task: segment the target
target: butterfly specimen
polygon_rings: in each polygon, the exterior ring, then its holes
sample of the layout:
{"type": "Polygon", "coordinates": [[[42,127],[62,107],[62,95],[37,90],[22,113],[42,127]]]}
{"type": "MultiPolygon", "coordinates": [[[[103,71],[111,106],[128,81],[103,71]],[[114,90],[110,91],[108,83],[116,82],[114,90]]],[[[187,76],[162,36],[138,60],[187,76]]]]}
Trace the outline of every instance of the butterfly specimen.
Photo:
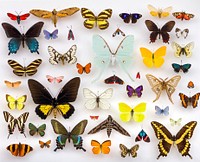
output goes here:
{"type": "Polygon", "coordinates": [[[113,119],[111,115],[108,115],[108,118],[102,122],[98,125],[88,132],[88,134],[93,134],[98,132],[104,129],[108,130],[107,131],[108,138],[109,137],[110,137],[112,130],[113,129],[126,136],[129,136],[130,138],[130,134],[121,126],[113,119]]]}
{"type": "Polygon", "coordinates": [[[16,99],[10,95],[6,94],[6,101],[8,102],[7,106],[12,110],[16,109],[21,110],[25,107],[24,103],[26,102],[27,96],[28,95],[24,95],[16,99]]]}
{"type": "Polygon", "coordinates": [[[181,65],[176,63],[172,63],[172,67],[174,70],[174,71],[178,73],[178,72],[183,71],[183,73],[189,72],[187,71],[191,68],[191,64],[188,63],[186,64],[181,65]]]}
{"type": "Polygon", "coordinates": [[[190,57],[192,54],[192,50],[194,47],[194,42],[191,42],[185,45],[186,46],[181,46],[177,43],[176,42],[172,42],[172,44],[171,44],[173,49],[175,50],[174,54],[176,57],[180,57],[182,55],[186,55],[186,57],[190,57]]]}
{"type": "Polygon", "coordinates": [[[19,25],[22,20],[25,20],[31,15],[28,13],[21,15],[17,14],[19,15],[15,15],[11,13],[7,13],[7,16],[12,20],[17,21],[17,22],[19,25]]]}
{"type": "Polygon", "coordinates": [[[163,28],[158,28],[158,27],[154,22],[150,20],[146,20],[145,23],[149,31],[151,31],[150,38],[150,43],[154,43],[156,41],[157,37],[158,37],[160,40],[162,36],[163,43],[169,43],[170,36],[169,33],[173,28],[175,24],[175,21],[170,21],[166,23],[161,27],[163,28]]]}
{"type": "Polygon", "coordinates": [[[166,8],[162,9],[159,8],[157,9],[153,6],[149,4],[147,7],[150,11],[150,13],[152,16],[160,18],[164,18],[169,16],[172,9],[172,7],[170,6],[166,8]]]}
{"type": "Polygon", "coordinates": [[[83,90],[83,94],[86,100],[85,104],[84,104],[87,109],[93,109],[98,108],[105,109],[109,109],[111,106],[109,102],[107,100],[111,98],[113,94],[113,90],[114,89],[110,88],[106,90],[102,93],[99,95],[97,95],[93,92],[87,88],[84,88],[83,90]]]}
{"type": "Polygon", "coordinates": [[[112,37],[114,37],[121,34],[123,36],[125,36],[125,33],[120,29],[118,27],[112,35],[112,37]]]}
{"type": "Polygon", "coordinates": [[[26,75],[31,76],[37,73],[37,69],[40,65],[42,62],[42,60],[40,59],[36,59],[27,66],[24,66],[24,67],[17,62],[18,61],[12,60],[8,60],[8,64],[12,67],[10,68],[13,68],[13,73],[18,76],[26,76],[24,77],[28,76],[26,75]]]}
{"type": "Polygon", "coordinates": [[[34,9],[30,10],[30,13],[34,15],[35,16],[42,18],[49,19],[51,19],[54,24],[55,28],[59,17],[60,18],[61,18],[73,15],[75,13],[80,10],[78,9],[80,8],[75,7],[71,7],[71,8],[64,9],[62,10],[56,11],[56,9],[53,9],[53,11],[49,11],[37,9],[34,9]]]}
{"type": "Polygon", "coordinates": [[[167,106],[163,109],[162,110],[159,106],[155,106],[155,112],[156,110],[155,114],[159,116],[161,115],[168,116],[169,114],[169,106],[167,106]]]}
{"type": "Polygon", "coordinates": [[[128,97],[137,96],[139,98],[142,96],[143,86],[141,85],[134,89],[134,88],[129,85],[127,85],[126,88],[128,97]]]}
{"type": "Polygon", "coordinates": [[[112,9],[106,9],[99,13],[98,16],[95,16],[93,12],[90,10],[86,8],[81,8],[81,14],[83,18],[87,18],[86,19],[84,22],[84,26],[89,29],[92,29],[93,27],[97,27],[101,30],[104,30],[108,28],[109,26],[109,22],[107,21],[110,17],[111,19],[112,13],[112,9]]]}
{"type": "Polygon", "coordinates": [[[90,115],[90,118],[93,120],[98,120],[99,116],[94,116],[90,115]]]}
{"type": "Polygon", "coordinates": [[[140,79],[141,77],[140,76],[140,72],[137,72],[136,77],[136,79],[140,79]]]}
{"type": "Polygon", "coordinates": [[[189,107],[187,106],[190,105],[194,108],[196,108],[198,106],[198,102],[200,94],[200,93],[197,93],[192,96],[193,97],[188,97],[188,96],[182,93],[179,93],[180,99],[183,107],[185,108],[189,107]]]}
{"type": "Polygon", "coordinates": [[[26,112],[22,114],[17,118],[14,118],[9,112],[5,111],[3,111],[4,118],[5,120],[8,124],[8,130],[9,132],[8,139],[10,135],[13,134],[15,127],[17,126],[20,133],[23,134],[24,134],[25,138],[26,137],[24,132],[25,124],[26,121],[29,115],[29,112],[26,112]]]}
{"type": "Polygon", "coordinates": [[[72,40],[70,39],[74,40],[75,39],[74,35],[71,28],[70,30],[69,28],[68,37],[67,36],[68,40],[72,40]]]}
{"type": "Polygon", "coordinates": [[[109,84],[116,84],[123,85],[124,83],[124,81],[122,79],[115,75],[114,75],[110,77],[109,77],[104,80],[104,83],[109,84]]]}
{"type": "Polygon", "coordinates": [[[10,82],[10,81],[5,80],[4,83],[5,83],[7,87],[12,88],[16,88],[20,86],[21,85],[21,81],[10,82]]]}
{"type": "Polygon", "coordinates": [[[75,101],[77,96],[80,83],[80,79],[79,77],[75,77],[66,83],[60,91],[57,97],[58,98],[53,98],[47,90],[42,84],[35,80],[31,79],[28,80],[28,84],[31,95],[35,104],[40,104],[36,107],[35,111],[38,116],[42,119],[45,119],[53,112],[55,118],[57,114],[57,112],[61,114],[65,119],[69,118],[74,112],[75,111],[74,106],[69,103],[69,102],[73,102],[75,101]]]}
{"type": "Polygon", "coordinates": [[[28,29],[28,31],[24,34],[25,33],[20,33],[15,27],[10,24],[6,23],[2,23],[3,28],[5,31],[7,37],[12,39],[8,42],[8,47],[9,51],[8,55],[12,54],[16,54],[19,49],[20,45],[22,44],[23,49],[25,46],[25,42],[28,47],[31,53],[33,53],[35,52],[39,54],[38,50],[39,48],[39,43],[35,38],[35,37],[39,37],[42,28],[44,24],[43,22],[38,22],[28,29]]]}
{"type": "Polygon", "coordinates": [[[132,147],[129,149],[125,146],[126,145],[121,144],[119,146],[121,153],[121,157],[125,158],[128,154],[129,157],[130,155],[134,158],[137,157],[137,150],[139,149],[139,145],[137,144],[132,147]]]}
{"type": "Polygon", "coordinates": [[[141,141],[142,140],[146,142],[150,142],[150,139],[146,132],[142,129],[139,133],[135,139],[135,142],[141,141]]]}
{"type": "Polygon", "coordinates": [[[17,144],[12,144],[6,147],[8,148],[5,148],[9,151],[10,151],[11,154],[15,156],[23,157],[24,156],[28,153],[32,151],[33,151],[33,149],[30,145],[26,144],[22,144],[21,143],[17,144]]]}
{"type": "Polygon", "coordinates": [[[150,85],[153,92],[156,93],[156,97],[154,101],[152,102],[154,102],[159,99],[160,96],[162,92],[162,90],[166,90],[166,92],[170,101],[173,103],[171,96],[174,93],[175,89],[179,82],[181,78],[180,74],[173,77],[170,79],[166,78],[166,79],[159,78],[161,79],[159,79],[154,76],[150,74],[147,74],[146,77],[150,85]]]}
{"type": "Polygon", "coordinates": [[[52,119],[51,122],[53,129],[56,134],[61,134],[57,137],[56,141],[56,145],[57,147],[53,150],[56,151],[58,149],[63,149],[65,146],[67,139],[70,144],[71,139],[73,143],[75,148],[78,149],[83,149],[81,150],[86,151],[82,146],[83,140],[81,136],[79,135],[82,135],[84,133],[86,125],[87,125],[87,120],[83,120],[78,123],[72,130],[73,131],[67,131],[67,130],[61,123],[56,120],[52,119]]]}
{"type": "Polygon", "coordinates": [[[43,30],[44,36],[45,34],[45,39],[49,40],[50,39],[54,39],[58,38],[58,29],[54,30],[54,31],[50,33],[49,31],[45,30],[43,30]]]}
{"type": "Polygon", "coordinates": [[[148,49],[144,47],[141,47],[140,50],[141,54],[143,58],[143,62],[148,68],[152,68],[153,66],[157,68],[161,67],[164,63],[164,58],[163,58],[166,54],[166,48],[168,47],[164,46],[162,46],[159,48],[154,52],[152,52],[148,49]]]}
{"type": "Polygon", "coordinates": [[[101,77],[102,73],[108,69],[109,65],[113,65],[113,66],[117,63],[127,75],[131,78],[130,73],[129,75],[128,70],[132,64],[133,45],[134,39],[133,35],[129,35],[124,38],[120,43],[117,48],[115,52],[112,52],[106,41],[99,35],[94,35],[93,38],[93,49],[96,54],[96,56],[94,60],[95,61],[94,65],[99,69],[100,69],[100,72],[97,78],[95,79],[97,80],[101,77]]]}
{"type": "Polygon", "coordinates": [[[170,122],[171,126],[176,126],[174,125],[180,126],[181,124],[182,118],[177,119],[179,120],[175,120],[171,118],[170,117],[170,122]]]}
{"type": "Polygon", "coordinates": [[[76,66],[78,70],[79,75],[80,74],[83,74],[84,71],[86,74],[89,74],[91,70],[91,63],[89,63],[84,66],[80,65],[82,64],[77,63],[76,66]]]}
{"type": "Polygon", "coordinates": [[[125,23],[131,23],[129,22],[134,23],[136,23],[138,19],[139,19],[143,16],[141,14],[137,13],[129,13],[131,14],[127,13],[120,13],[119,15],[123,20],[125,23]]]}
{"type": "Polygon", "coordinates": [[[92,150],[93,154],[101,154],[99,153],[105,154],[109,154],[110,150],[109,146],[111,146],[111,140],[108,140],[104,141],[101,145],[98,141],[94,140],[91,140],[91,146],[93,146],[92,150]]]}
{"type": "Polygon", "coordinates": [[[191,81],[189,81],[187,87],[190,88],[194,88],[194,83],[191,81]]]}
{"type": "Polygon", "coordinates": [[[62,54],[56,51],[53,47],[49,46],[48,47],[48,51],[50,55],[49,61],[52,65],[56,65],[57,64],[61,61],[64,66],[65,62],[70,63],[68,64],[72,64],[76,63],[77,59],[77,57],[75,56],[77,48],[76,44],[75,46],[74,44],[66,53],[62,54]]]}
{"type": "Polygon", "coordinates": [[[40,140],[39,141],[40,147],[43,148],[45,147],[50,148],[51,140],[49,140],[45,142],[44,142],[40,140]]]}
{"type": "Polygon", "coordinates": [[[127,122],[131,120],[132,119],[137,122],[142,122],[145,118],[144,112],[146,111],[146,103],[143,102],[137,105],[133,108],[126,104],[122,102],[120,103],[119,104],[120,118],[123,122],[127,122]]]}
{"type": "Polygon", "coordinates": [[[161,156],[167,156],[170,151],[171,146],[174,144],[176,144],[178,150],[182,156],[189,156],[192,160],[192,156],[189,154],[190,146],[191,145],[188,140],[192,137],[193,133],[194,130],[197,124],[197,122],[196,121],[192,121],[183,126],[176,135],[172,135],[166,127],[160,123],[155,121],[152,121],[151,124],[154,130],[155,134],[159,141],[158,146],[158,148],[160,153],[157,158],[158,160],[160,157],[161,156]]]}
{"type": "Polygon", "coordinates": [[[30,130],[29,129],[29,133],[31,136],[35,136],[33,135],[38,134],[42,137],[45,135],[46,125],[47,124],[43,124],[41,125],[37,128],[34,124],[30,123],[29,122],[29,126],[28,126],[30,130]]]}
{"type": "Polygon", "coordinates": [[[62,76],[54,77],[50,75],[46,75],[47,80],[51,83],[61,83],[63,80],[64,76],[62,76]]]}
{"type": "Polygon", "coordinates": [[[191,20],[189,19],[194,18],[194,15],[189,13],[183,12],[175,12],[171,14],[178,19],[183,20],[191,20]]]}
{"type": "Polygon", "coordinates": [[[182,30],[178,28],[175,29],[176,37],[179,38],[182,36],[185,38],[188,36],[189,30],[190,29],[186,29],[188,28],[182,30]]]}

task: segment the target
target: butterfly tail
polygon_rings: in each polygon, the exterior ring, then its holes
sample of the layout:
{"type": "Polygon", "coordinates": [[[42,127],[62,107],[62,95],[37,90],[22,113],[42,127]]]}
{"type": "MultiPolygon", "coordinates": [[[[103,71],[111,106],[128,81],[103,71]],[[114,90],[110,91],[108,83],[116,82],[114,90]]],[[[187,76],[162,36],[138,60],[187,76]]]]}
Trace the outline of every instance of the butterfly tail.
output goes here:
{"type": "Polygon", "coordinates": [[[123,70],[128,76],[133,82],[135,80],[133,79],[125,66],[126,65],[121,64],[120,65],[123,70]]]}

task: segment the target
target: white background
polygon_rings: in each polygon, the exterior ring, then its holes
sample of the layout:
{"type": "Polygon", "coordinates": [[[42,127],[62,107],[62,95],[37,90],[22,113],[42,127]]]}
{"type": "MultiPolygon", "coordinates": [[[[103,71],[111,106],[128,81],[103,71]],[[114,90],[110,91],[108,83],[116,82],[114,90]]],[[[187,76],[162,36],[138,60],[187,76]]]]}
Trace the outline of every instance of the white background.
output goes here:
{"type": "MultiPolygon", "coordinates": [[[[133,160],[130,156],[124,159],[120,157],[119,143],[123,143],[129,148],[135,145],[135,138],[142,127],[147,132],[151,139],[151,143],[139,142],[140,147],[138,151],[138,157],[133,161],[155,161],[159,154],[157,146],[158,142],[149,123],[154,120],[161,122],[175,135],[181,127],[176,126],[172,127],[169,121],[170,117],[176,120],[182,116],[182,126],[188,122],[194,120],[199,122],[199,106],[195,109],[189,107],[185,110],[181,105],[178,93],[182,92],[189,95],[189,90],[186,84],[191,80],[195,83],[195,88],[191,91],[191,95],[199,91],[200,87],[199,82],[199,68],[198,64],[199,54],[199,2],[198,0],[169,0],[165,1],[161,0],[97,0],[43,0],[14,0],[1,1],[1,5],[0,16],[1,22],[7,22],[13,25],[20,30],[18,24],[7,17],[6,13],[9,12],[13,13],[22,11],[22,15],[32,9],[59,10],[70,7],[85,7],[90,9],[97,15],[103,10],[109,8],[113,9],[113,15],[109,20],[110,26],[107,30],[101,31],[96,28],[89,30],[83,26],[83,20],[80,11],[72,16],[58,20],[57,27],[59,31],[59,38],[55,40],[45,40],[42,32],[38,39],[40,45],[39,49],[40,55],[32,53],[26,48],[22,48],[15,54],[8,56],[8,51],[7,47],[9,39],[6,36],[3,28],[0,29],[1,59],[0,58],[1,66],[0,71],[1,77],[0,84],[1,91],[0,95],[2,112],[5,110],[17,117],[22,113],[27,111],[30,112],[25,131],[27,138],[20,134],[16,129],[13,135],[8,139],[7,123],[5,121],[2,113],[0,113],[1,126],[0,137],[0,158],[6,161],[28,161],[32,162],[39,161],[47,161],[51,162],[58,161],[98,161],[107,160],[115,162],[124,160],[129,161],[133,160]],[[15,76],[7,63],[7,59],[14,59],[23,65],[25,57],[25,65],[36,59],[40,58],[44,61],[39,68],[38,73],[32,77],[40,82],[48,88],[53,96],[57,96],[58,92],[67,81],[76,76],[81,76],[81,84],[76,102],[72,103],[75,107],[75,113],[68,120],[64,120],[60,115],[56,118],[68,128],[72,129],[81,119],[88,119],[88,125],[83,136],[84,141],[83,146],[88,151],[84,153],[80,150],[75,150],[72,144],[67,144],[63,151],[59,150],[54,152],[56,135],[53,131],[50,121],[53,116],[49,116],[46,120],[42,120],[34,113],[36,105],[33,102],[27,84],[28,77],[21,77],[15,76]],[[49,56],[46,46],[50,45],[62,53],[66,52],[74,43],[78,48],[77,52],[78,62],[84,65],[92,61],[95,54],[92,49],[92,38],[93,34],[100,34],[108,43],[114,52],[120,42],[123,38],[120,36],[113,38],[112,34],[118,27],[124,31],[126,35],[133,34],[135,38],[134,44],[133,65],[129,72],[134,78],[139,70],[142,78],[133,82],[117,67],[115,70],[117,75],[124,79],[125,83],[123,86],[115,85],[105,85],[102,80],[114,74],[112,67],[106,71],[98,82],[91,84],[91,80],[97,76],[98,72],[96,68],[92,67],[92,72],[88,75],[78,75],[75,65],[59,65],[53,66],[48,62],[49,56]],[[143,22],[147,19],[153,20],[160,27],[169,20],[175,20],[176,24],[171,34],[171,40],[183,45],[192,41],[196,42],[191,59],[184,56],[180,58],[175,58],[171,46],[167,44],[167,54],[165,58],[165,63],[160,69],[149,69],[143,64],[139,49],[141,47],[146,47],[153,51],[163,45],[162,41],[158,40],[153,44],[149,44],[149,32],[143,22]],[[171,66],[172,62],[181,63],[181,59],[185,63],[191,63],[192,67],[187,74],[180,73],[182,78],[175,92],[172,96],[174,105],[170,103],[165,92],[163,92],[159,100],[154,103],[155,95],[152,91],[146,79],[145,75],[149,73],[162,78],[171,77],[176,75],[171,66]],[[131,134],[130,138],[113,131],[110,138],[112,142],[111,151],[109,155],[93,155],[91,151],[90,140],[95,139],[101,142],[108,139],[105,131],[92,135],[87,135],[88,131],[101,122],[106,119],[108,114],[111,114],[115,120],[121,124],[131,134]],[[114,88],[114,94],[110,101],[112,108],[109,110],[86,110],[84,107],[84,99],[82,91],[85,87],[89,88],[96,93],[101,92],[110,87],[114,88]],[[146,118],[142,124],[132,121],[128,123],[122,123],[119,118],[118,103],[123,101],[129,105],[134,106],[141,102],[147,102],[146,118]],[[171,15],[164,19],[160,19],[151,17],[147,8],[148,4],[162,8],[173,6],[173,12],[180,11],[184,11],[195,14],[194,20],[186,21],[181,21],[176,19],[171,15]],[[42,138],[43,142],[51,138],[52,142],[50,149],[40,149],[38,142],[41,138],[38,136],[31,137],[28,133],[28,123],[31,122],[38,126],[43,123],[47,124],[46,135],[42,138]],[[30,144],[35,150],[28,154],[23,158],[12,156],[5,148],[10,144],[19,142],[30,144]],[[25,108],[21,111],[17,110],[12,111],[8,109],[5,97],[6,92],[16,98],[27,93],[28,97],[25,108]],[[132,13],[136,12],[140,13],[144,16],[135,24],[125,24],[118,15],[122,12],[132,13]],[[142,84],[144,88],[143,94],[141,99],[135,98],[128,98],[125,89],[127,83],[134,87],[142,84]],[[176,27],[183,29],[188,27],[190,31],[188,39],[177,39],[174,32],[176,27]],[[155,115],[155,104],[163,108],[168,105],[170,108],[170,115],[166,117],[160,117],[155,115]],[[45,76],[48,74],[54,76],[65,75],[63,83],[55,84],[48,83],[45,76]],[[12,81],[21,80],[23,84],[18,88],[14,89],[10,89],[5,86],[4,80],[8,80],[12,81]],[[67,41],[68,27],[71,26],[75,36],[75,41],[67,41]],[[89,118],[90,115],[99,115],[99,120],[94,121],[89,118]]],[[[55,28],[50,20],[44,20],[31,15],[26,21],[22,21],[21,24],[26,32],[33,24],[39,21],[44,21],[44,28],[52,32],[55,28]]],[[[193,136],[190,140],[191,146],[190,154],[193,156],[193,161],[199,161],[199,137],[200,135],[198,123],[193,136]]],[[[160,157],[159,161],[188,161],[189,157],[181,157],[176,147],[172,147],[167,158],[160,157]]]]}

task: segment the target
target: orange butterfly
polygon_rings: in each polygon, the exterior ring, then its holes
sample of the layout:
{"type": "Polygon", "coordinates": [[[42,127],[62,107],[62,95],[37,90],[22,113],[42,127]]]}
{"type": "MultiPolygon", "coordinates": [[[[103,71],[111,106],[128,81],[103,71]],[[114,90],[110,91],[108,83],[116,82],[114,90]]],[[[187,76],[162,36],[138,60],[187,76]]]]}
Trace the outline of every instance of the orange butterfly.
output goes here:
{"type": "Polygon", "coordinates": [[[191,81],[189,81],[187,87],[190,88],[194,88],[194,83],[191,81]]]}
{"type": "Polygon", "coordinates": [[[99,116],[91,116],[89,117],[93,120],[98,120],[99,116]]]}
{"type": "Polygon", "coordinates": [[[49,148],[51,143],[51,140],[49,140],[46,142],[41,141],[39,140],[40,147],[42,148],[46,147],[49,148]]]}
{"type": "Polygon", "coordinates": [[[76,66],[78,70],[79,75],[80,74],[83,74],[84,71],[86,74],[89,74],[91,70],[91,63],[86,64],[84,67],[80,64],[78,63],[77,62],[76,66]]]}
{"type": "Polygon", "coordinates": [[[183,107],[186,108],[187,108],[190,103],[194,109],[195,108],[197,107],[200,94],[200,93],[197,93],[191,97],[189,97],[182,93],[179,93],[180,99],[183,107]]]}
{"type": "Polygon", "coordinates": [[[189,13],[183,12],[175,12],[171,14],[178,19],[185,20],[189,20],[194,17],[194,15],[189,13]]]}
{"type": "Polygon", "coordinates": [[[21,81],[12,82],[5,80],[4,83],[5,83],[7,87],[12,88],[16,88],[20,86],[21,82],[21,81]]]}
{"type": "Polygon", "coordinates": [[[98,154],[102,153],[105,154],[109,154],[110,150],[109,146],[111,146],[111,140],[108,140],[104,141],[101,145],[98,141],[94,140],[91,140],[91,146],[93,146],[92,150],[93,154],[98,154]]]}
{"type": "Polygon", "coordinates": [[[20,144],[12,144],[8,146],[7,147],[6,149],[11,152],[12,155],[22,157],[26,155],[28,153],[32,151],[33,151],[33,149],[30,145],[24,144],[18,143],[20,144]]]}

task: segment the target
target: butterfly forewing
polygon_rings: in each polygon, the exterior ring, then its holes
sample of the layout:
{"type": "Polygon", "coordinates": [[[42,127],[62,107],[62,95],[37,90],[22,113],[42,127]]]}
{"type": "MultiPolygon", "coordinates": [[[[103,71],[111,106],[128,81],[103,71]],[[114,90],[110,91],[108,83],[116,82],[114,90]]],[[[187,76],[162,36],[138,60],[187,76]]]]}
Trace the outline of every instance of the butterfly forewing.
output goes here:
{"type": "Polygon", "coordinates": [[[83,120],[80,122],[72,129],[71,134],[74,135],[80,135],[84,133],[85,129],[85,128],[87,125],[88,121],[87,120],[83,120]]]}
{"type": "Polygon", "coordinates": [[[69,8],[61,10],[58,11],[57,14],[58,17],[64,17],[73,15],[75,13],[80,10],[80,9],[76,7],[73,7],[69,8]]]}
{"type": "Polygon", "coordinates": [[[39,22],[35,24],[31,27],[29,29],[26,33],[26,35],[25,33],[26,37],[30,38],[33,37],[39,37],[39,36],[41,32],[41,30],[44,24],[44,22],[39,22]]]}
{"type": "Polygon", "coordinates": [[[7,37],[10,38],[20,38],[21,37],[21,33],[13,26],[7,23],[2,23],[2,25],[5,31],[7,37]]]}
{"type": "Polygon", "coordinates": [[[69,134],[67,130],[59,121],[52,119],[51,122],[53,129],[56,134],[68,135],[69,134]]]}

